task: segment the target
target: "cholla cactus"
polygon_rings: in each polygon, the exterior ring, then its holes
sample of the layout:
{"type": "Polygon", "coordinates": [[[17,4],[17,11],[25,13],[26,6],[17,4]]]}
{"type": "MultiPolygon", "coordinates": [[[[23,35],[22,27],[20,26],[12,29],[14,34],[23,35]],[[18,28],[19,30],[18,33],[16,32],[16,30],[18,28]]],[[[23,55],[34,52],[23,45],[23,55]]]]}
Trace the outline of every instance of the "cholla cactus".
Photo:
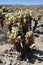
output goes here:
{"type": "Polygon", "coordinates": [[[2,7],[3,12],[5,12],[6,8],[4,7],[2,7]]]}
{"type": "Polygon", "coordinates": [[[21,50],[24,49],[24,46],[27,45],[30,47],[33,43],[34,45],[34,41],[33,36],[34,36],[32,30],[31,32],[31,27],[32,15],[32,11],[24,10],[20,10],[18,13],[10,14],[6,17],[5,22],[5,24],[8,28],[7,37],[8,37],[8,41],[11,41],[17,49],[18,50],[19,48],[19,51],[23,51],[21,50]]]}
{"type": "Polygon", "coordinates": [[[9,9],[5,7],[3,5],[1,9],[4,11],[2,12],[10,12],[10,9],[9,9]]]}
{"type": "Polygon", "coordinates": [[[37,15],[39,16],[33,17],[33,22],[34,20],[35,24],[33,28],[33,30],[34,32],[36,28],[39,20],[40,20],[42,15],[41,14],[37,15]]]}
{"type": "Polygon", "coordinates": [[[0,10],[0,14],[2,14],[3,10],[1,8],[0,10]]]}
{"type": "Polygon", "coordinates": [[[0,9],[0,22],[2,29],[3,29],[5,17],[5,15],[2,9],[0,9]]]}
{"type": "Polygon", "coordinates": [[[30,46],[34,43],[34,39],[33,36],[34,36],[32,31],[28,31],[28,33],[27,31],[25,36],[26,42],[26,43],[29,47],[30,46]]]}

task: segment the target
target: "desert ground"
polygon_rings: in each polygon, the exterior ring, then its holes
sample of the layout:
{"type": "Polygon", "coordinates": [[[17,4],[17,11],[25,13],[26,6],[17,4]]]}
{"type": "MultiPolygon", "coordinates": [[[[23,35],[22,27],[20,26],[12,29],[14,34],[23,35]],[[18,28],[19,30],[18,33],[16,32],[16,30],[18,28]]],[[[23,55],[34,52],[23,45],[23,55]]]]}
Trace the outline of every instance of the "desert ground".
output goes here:
{"type": "MultiPolygon", "coordinates": [[[[43,65],[43,16],[42,16],[40,21],[38,21],[38,24],[37,27],[34,33],[36,36],[34,37],[34,44],[36,45],[32,49],[30,53],[28,52],[25,53],[26,59],[24,59],[23,60],[19,57],[20,53],[19,53],[14,49],[14,45],[7,42],[6,27],[4,26],[4,28],[2,29],[0,24],[0,65],[43,65]],[[31,54],[31,52],[33,53],[31,54]],[[41,26],[42,23],[42,26],[41,26]]],[[[29,6],[29,9],[33,9],[35,11],[37,10],[37,8],[40,8],[40,9],[42,8],[43,9],[43,5],[40,6],[29,6]],[[33,8],[32,7],[33,7],[33,8]]],[[[10,8],[12,8],[12,12],[14,8],[14,12],[17,8],[15,8],[15,6],[10,6],[10,8]]],[[[22,7],[24,8],[23,6],[18,6],[19,8],[22,8],[22,7]]],[[[5,7],[9,7],[9,6],[5,6],[5,7]]],[[[27,6],[24,7],[28,8],[27,6]]],[[[34,23],[32,23],[32,26],[34,23]]],[[[17,6],[16,6],[17,7],[17,6]]],[[[35,12],[34,12],[35,13],[35,12]]]]}

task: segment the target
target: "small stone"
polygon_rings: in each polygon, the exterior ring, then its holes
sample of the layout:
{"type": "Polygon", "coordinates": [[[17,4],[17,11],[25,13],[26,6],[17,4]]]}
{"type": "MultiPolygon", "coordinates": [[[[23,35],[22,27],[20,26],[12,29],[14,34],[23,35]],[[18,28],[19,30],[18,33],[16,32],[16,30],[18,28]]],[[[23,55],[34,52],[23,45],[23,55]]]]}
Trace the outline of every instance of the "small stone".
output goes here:
{"type": "Polygon", "coordinates": [[[15,58],[15,55],[13,55],[13,58],[15,58]]]}
{"type": "Polygon", "coordinates": [[[11,63],[8,65],[13,65],[11,63]]]}
{"type": "Polygon", "coordinates": [[[25,61],[28,62],[28,59],[25,61]]]}
{"type": "Polygon", "coordinates": [[[16,59],[18,57],[16,54],[16,59]]]}
{"type": "Polygon", "coordinates": [[[17,54],[17,51],[14,53],[17,54]]]}
{"type": "Polygon", "coordinates": [[[0,59],[0,63],[2,64],[3,63],[0,59]]]}
{"type": "Polygon", "coordinates": [[[17,62],[17,65],[19,65],[19,62],[17,62]]]}
{"type": "Polygon", "coordinates": [[[9,55],[7,54],[5,54],[5,57],[9,55]]]}
{"type": "Polygon", "coordinates": [[[5,65],[10,65],[11,64],[10,61],[7,61],[5,65]]]}
{"type": "Polygon", "coordinates": [[[8,54],[8,57],[13,57],[13,55],[8,54]]]}
{"type": "Polygon", "coordinates": [[[9,50],[5,50],[5,53],[9,52],[7,51],[9,50]]]}

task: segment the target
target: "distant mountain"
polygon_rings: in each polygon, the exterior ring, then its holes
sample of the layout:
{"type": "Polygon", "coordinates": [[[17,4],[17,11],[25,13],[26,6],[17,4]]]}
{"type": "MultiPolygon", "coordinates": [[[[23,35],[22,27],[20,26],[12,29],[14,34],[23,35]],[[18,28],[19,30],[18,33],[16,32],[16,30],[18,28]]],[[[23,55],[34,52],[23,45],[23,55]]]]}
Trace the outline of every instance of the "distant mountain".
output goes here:
{"type": "MultiPolygon", "coordinates": [[[[14,9],[14,8],[29,8],[29,9],[37,9],[37,8],[43,9],[43,4],[40,5],[2,5],[3,6],[7,7],[8,8],[14,9]]],[[[1,5],[0,6],[1,6],[1,5]]]]}

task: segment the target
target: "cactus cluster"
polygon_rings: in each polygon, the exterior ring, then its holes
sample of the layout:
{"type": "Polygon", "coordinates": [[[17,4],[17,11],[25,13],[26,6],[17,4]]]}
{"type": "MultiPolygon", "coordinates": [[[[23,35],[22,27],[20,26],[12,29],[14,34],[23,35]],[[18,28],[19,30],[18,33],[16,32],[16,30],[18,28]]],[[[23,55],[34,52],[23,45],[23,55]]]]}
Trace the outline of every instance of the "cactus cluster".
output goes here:
{"type": "Polygon", "coordinates": [[[21,51],[25,48],[24,47],[28,46],[29,48],[33,43],[34,45],[34,37],[33,39],[34,35],[34,31],[37,25],[38,20],[40,19],[39,16],[35,17],[32,16],[33,11],[29,10],[20,10],[19,12],[15,13],[10,13],[5,16],[5,20],[4,24],[8,27],[7,38],[8,36],[8,41],[9,41],[14,44],[14,45],[17,49],[17,50],[21,51]],[[31,26],[33,24],[31,24],[32,20],[35,21],[35,27],[34,25],[33,30],[31,26]]]}
{"type": "Polygon", "coordinates": [[[0,7],[0,23],[3,30],[4,23],[3,25],[5,18],[5,13],[3,11],[2,7],[0,7]]]}
{"type": "Polygon", "coordinates": [[[23,48],[25,44],[26,45],[30,46],[34,43],[33,36],[33,32],[31,31],[31,27],[32,15],[32,11],[26,10],[27,11],[21,10],[17,13],[11,14],[10,15],[8,14],[6,15],[5,22],[4,24],[8,27],[7,38],[8,36],[8,41],[11,41],[15,46],[20,47],[19,50],[24,49],[23,48]],[[27,41],[28,41],[28,42],[27,43],[27,41]],[[21,48],[22,49],[20,49],[20,48],[21,48]]]}
{"type": "Polygon", "coordinates": [[[1,6],[0,7],[0,23],[3,30],[5,18],[6,13],[11,12],[9,11],[10,9],[5,8],[7,7],[1,6]]]}

